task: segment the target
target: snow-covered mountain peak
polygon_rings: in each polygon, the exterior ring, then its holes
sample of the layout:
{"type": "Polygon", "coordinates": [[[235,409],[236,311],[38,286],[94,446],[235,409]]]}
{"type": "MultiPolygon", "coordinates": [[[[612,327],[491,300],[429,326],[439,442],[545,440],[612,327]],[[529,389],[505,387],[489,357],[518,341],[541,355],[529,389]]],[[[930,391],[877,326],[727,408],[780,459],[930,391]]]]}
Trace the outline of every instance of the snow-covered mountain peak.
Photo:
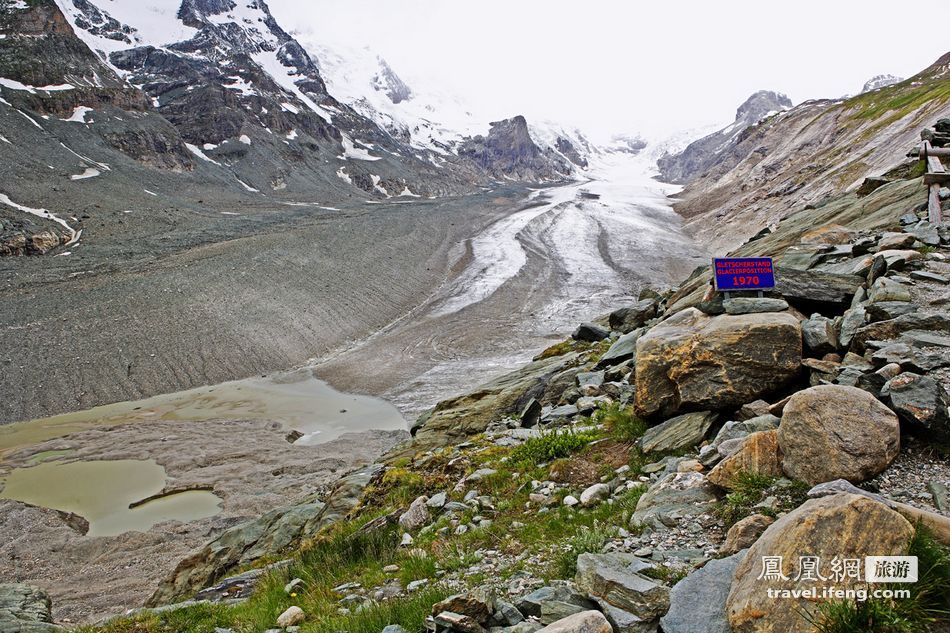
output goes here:
{"type": "Polygon", "coordinates": [[[861,93],[863,93],[875,90],[901,82],[904,79],[890,74],[881,74],[873,77],[867,81],[861,89],[861,93]]]}

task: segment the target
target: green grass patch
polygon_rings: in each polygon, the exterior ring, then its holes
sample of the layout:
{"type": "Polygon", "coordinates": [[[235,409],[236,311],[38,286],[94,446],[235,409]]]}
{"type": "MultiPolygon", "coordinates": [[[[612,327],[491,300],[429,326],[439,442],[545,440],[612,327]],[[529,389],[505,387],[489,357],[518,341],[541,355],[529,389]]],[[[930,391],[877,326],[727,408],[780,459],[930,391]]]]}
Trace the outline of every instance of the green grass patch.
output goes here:
{"type": "Polygon", "coordinates": [[[950,549],[935,540],[931,532],[922,525],[918,524],[907,554],[918,557],[918,583],[884,584],[874,586],[879,589],[908,589],[911,593],[911,598],[893,599],[872,598],[865,601],[836,601],[819,604],[816,615],[807,617],[817,633],[924,633],[935,630],[935,625],[947,622],[950,612],[950,549]]]}
{"type": "Polygon", "coordinates": [[[764,514],[769,514],[768,510],[753,507],[765,499],[768,491],[776,479],[755,473],[741,472],[736,476],[732,491],[721,501],[717,509],[717,513],[723,520],[727,527],[748,516],[757,512],[764,514]]]}
{"type": "Polygon", "coordinates": [[[647,423],[634,414],[632,407],[623,407],[618,403],[612,403],[594,413],[593,419],[596,423],[603,424],[610,438],[623,442],[631,442],[641,438],[647,429],[647,423]]]}
{"type": "Polygon", "coordinates": [[[397,562],[400,566],[399,577],[404,588],[411,582],[418,580],[435,578],[437,570],[437,565],[435,559],[431,556],[418,552],[407,555],[397,562]]]}
{"type": "Polygon", "coordinates": [[[398,624],[411,633],[420,633],[425,630],[424,621],[431,611],[432,605],[446,598],[451,592],[441,587],[437,586],[424,589],[405,597],[385,601],[363,609],[358,613],[344,616],[334,615],[323,617],[316,621],[305,623],[300,629],[305,633],[338,633],[343,630],[349,633],[378,633],[389,624],[398,624]]]}
{"type": "Polygon", "coordinates": [[[559,578],[567,579],[575,576],[577,569],[576,564],[578,556],[584,553],[597,553],[601,552],[611,536],[611,532],[597,521],[591,526],[583,526],[566,543],[567,547],[560,552],[554,562],[554,575],[559,578]]]}
{"type": "Polygon", "coordinates": [[[534,466],[543,462],[547,462],[573,454],[586,446],[598,437],[597,433],[590,431],[578,431],[570,427],[560,431],[556,430],[544,432],[539,436],[530,438],[522,444],[512,449],[509,462],[519,465],[534,466]]]}

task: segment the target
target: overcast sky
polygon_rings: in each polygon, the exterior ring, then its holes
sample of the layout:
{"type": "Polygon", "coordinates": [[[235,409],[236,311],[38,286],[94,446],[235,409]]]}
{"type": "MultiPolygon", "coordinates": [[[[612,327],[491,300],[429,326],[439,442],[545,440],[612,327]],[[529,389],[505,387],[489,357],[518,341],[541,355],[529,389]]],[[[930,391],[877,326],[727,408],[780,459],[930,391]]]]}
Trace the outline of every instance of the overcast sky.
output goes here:
{"type": "Polygon", "coordinates": [[[652,0],[648,2],[586,0],[313,0],[268,0],[276,19],[288,30],[304,29],[329,44],[340,43],[374,48],[417,91],[433,85],[455,93],[478,114],[497,119],[522,113],[530,119],[548,119],[575,125],[598,137],[610,132],[641,132],[652,136],[703,125],[732,122],[737,105],[757,89],[785,91],[793,101],[855,93],[873,75],[887,73],[908,77],[929,65],[949,49],[936,28],[926,30],[927,17],[946,13],[946,0],[919,0],[904,4],[871,0],[808,0],[793,2],[652,0]]]}

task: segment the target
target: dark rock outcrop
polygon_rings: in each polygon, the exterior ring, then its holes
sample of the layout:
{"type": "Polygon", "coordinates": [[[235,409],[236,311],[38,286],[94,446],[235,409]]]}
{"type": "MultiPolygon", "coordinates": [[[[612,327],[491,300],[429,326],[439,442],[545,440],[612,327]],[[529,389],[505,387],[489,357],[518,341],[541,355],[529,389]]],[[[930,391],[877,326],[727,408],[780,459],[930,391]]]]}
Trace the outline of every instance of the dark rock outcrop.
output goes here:
{"type": "Polygon", "coordinates": [[[559,179],[572,171],[570,165],[561,158],[544,153],[531,138],[525,118],[519,115],[510,119],[493,122],[487,136],[478,135],[459,146],[459,155],[468,158],[497,178],[510,178],[535,181],[559,179]]]}
{"type": "Polygon", "coordinates": [[[758,91],[749,97],[737,110],[735,120],[731,125],[691,143],[681,153],[662,157],[657,162],[663,181],[680,184],[687,183],[700,175],[722,155],[732,147],[741,133],[771,113],[779,112],[793,106],[787,95],[770,91],[758,91]]]}

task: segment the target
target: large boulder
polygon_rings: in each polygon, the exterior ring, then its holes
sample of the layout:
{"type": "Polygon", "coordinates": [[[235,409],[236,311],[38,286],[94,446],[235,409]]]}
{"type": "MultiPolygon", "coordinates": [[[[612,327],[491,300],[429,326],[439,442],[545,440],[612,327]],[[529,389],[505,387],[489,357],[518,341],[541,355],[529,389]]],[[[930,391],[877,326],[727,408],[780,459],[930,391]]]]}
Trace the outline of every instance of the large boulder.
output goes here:
{"type": "Polygon", "coordinates": [[[783,473],[781,455],[779,451],[778,430],[768,430],[753,433],[744,438],[738,451],[727,457],[721,462],[715,466],[708,476],[709,482],[726,489],[732,489],[741,473],[756,474],[771,477],[781,477],[783,473]]]}
{"type": "Polygon", "coordinates": [[[745,552],[741,552],[722,559],[714,559],[698,570],[691,573],[677,583],[670,592],[670,610],[659,620],[664,633],[732,633],[727,620],[725,604],[731,587],[734,572],[745,552]]]}
{"type": "Polygon", "coordinates": [[[579,588],[587,592],[593,597],[601,599],[617,608],[632,614],[643,620],[653,620],[666,612],[669,607],[669,588],[662,584],[640,573],[651,566],[632,554],[618,553],[596,554],[585,553],[578,557],[575,581],[579,588]]]}
{"type": "Polygon", "coordinates": [[[702,411],[680,415],[647,430],[640,441],[641,449],[645,452],[670,452],[692,447],[702,442],[716,418],[718,414],[707,411],[702,411]]]}
{"type": "Polygon", "coordinates": [[[714,508],[718,498],[713,487],[700,472],[677,472],[668,474],[650,487],[639,499],[635,511],[630,520],[631,527],[645,526],[657,530],[675,527],[683,519],[711,512],[714,508]]]}
{"type": "MultiPolygon", "coordinates": [[[[816,556],[822,577],[832,576],[832,560],[859,559],[863,565],[865,556],[905,555],[915,529],[903,516],[881,504],[861,496],[848,494],[838,494],[808,501],[771,525],[745,554],[735,571],[733,583],[726,603],[728,619],[734,633],[805,633],[813,630],[806,617],[816,611],[816,601],[804,598],[771,597],[768,592],[802,590],[821,585],[802,566],[802,558],[812,562],[816,556]],[[777,563],[779,575],[773,574],[765,567],[777,563]]],[[[825,583],[841,590],[865,582],[862,574],[857,577],[836,578],[825,583]]]]}
{"type": "Polygon", "coordinates": [[[758,313],[754,314],[707,316],[694,307],[680,312],[652,329],[638,340],[636,358],[636,405],[638,413],[646,417],[675,415],[688,410],[718,410],[736,407],[782,387],[798,375],[802,356],[801,332],[798,320],[789,313],[758,313]]]}
{"type": "Polygon", "coordinates": [[[918,312],[912,312],[892,319],[871,323],[857,329],[854,334],[851,343],[852,351],[863,355],[868,341],[883,341],[895,339],[906,333],[916,331],[924,331],[933,334],[950,332],[950,314],[940,313],[929,314],[918,312]]]}
{"type": "Polygon", "coordinates": [[[0,584],[0,631],[7,633],[46,633],[65,630],[53,623],[50,598],[44,590],[30,585],[15,583],[0,584]]]}
{"type": "Polygon", "coordinates": [[[886,395],[892,408],[905,423],[908,431],[925,439],[950,446],[950,398],[944,386],[929,376],[924,376],[910,372],[904,372],[890,379],[884,386],[882,393],[886,395]]]}
{"type": "Polygon", "coordinates": [[[778,432],[778,441],[784,473],[792,478],[815,484],[841,478],[856,483],[867,480],[883,471],[898,454],[900,443],[899,423],[896,415],[868,392],[854,387],[838,385],[820,385],[795,393],[785,406],[778,432]]]}
{"type": "Polygon", "coordinates": [[[846,275],[808,270],[800,270],[784,267],[776,267],[776,290],[794,306],[809,307],[828,307],[834,309],[843,309],[848,307],[854,294],[864,284],[864,279],[855,275],[846,275]]]}

